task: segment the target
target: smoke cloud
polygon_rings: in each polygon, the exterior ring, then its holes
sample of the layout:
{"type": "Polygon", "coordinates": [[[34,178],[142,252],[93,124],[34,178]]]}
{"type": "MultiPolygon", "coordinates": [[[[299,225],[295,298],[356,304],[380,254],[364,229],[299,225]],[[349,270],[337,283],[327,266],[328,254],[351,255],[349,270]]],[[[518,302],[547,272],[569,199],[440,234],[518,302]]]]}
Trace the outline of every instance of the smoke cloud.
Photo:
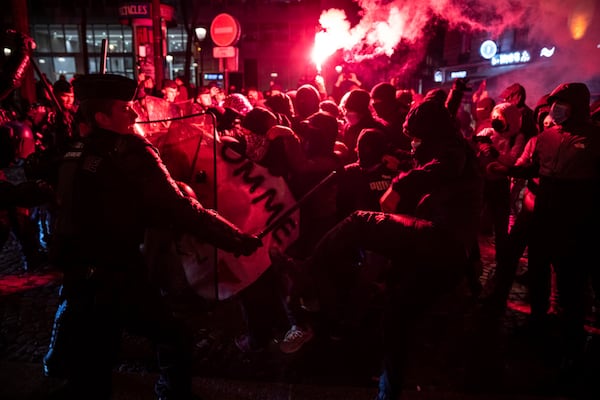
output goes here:
{"type": "Polygon", "coordinates": [[[497,92],[514,82],[519,82],[528,89],[528,102],[535,102],[539,96],[551,90],[560,83],[570,81],[586,82],[592,91],[600,91],[597,81],[600,77],[600,2],[595,0],[397,0],[392,1],[378,0],[357,0],[360,10],[357,23],[351,25],[345,13],[338,9],[324,10],[319,21],[326,33],[322,39],[336,44],[337,50],[343,50],[345,62],[358,63],[383,57],[389,58],[401,48],[410,48],[409,55],[399,64],[387,66],[395,73],[412,71],[422,59],[427,47],[427,32],[434,20],[446,20],[449,28],[477,33],[484,32],[491,40],[498,39],[507,29],[517,29],[528,32],[528,37],[519,37],[517,42],[525,48],[516,50],[539,50],[544,46],[549,48],[556,46],[556,53],[549,62],[518,69],[496,80],[497,92]]]}

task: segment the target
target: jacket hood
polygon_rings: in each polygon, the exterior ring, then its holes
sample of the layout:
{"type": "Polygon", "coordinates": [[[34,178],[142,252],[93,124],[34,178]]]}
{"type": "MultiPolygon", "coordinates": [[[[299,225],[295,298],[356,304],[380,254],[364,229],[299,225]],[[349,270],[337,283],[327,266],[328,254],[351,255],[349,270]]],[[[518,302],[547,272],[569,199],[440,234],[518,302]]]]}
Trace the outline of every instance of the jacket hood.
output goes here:
{"type": "Polygon", "coordinates": [[[510,102],[519,106],[525,104],[526,98],[526,92],[524,87],[518,83],[514,83],[505,89],[504,89],[500,95],[500,98],[505,102],[510,102]]]}
{"type": "Polygon", "coordinates": [[[444,137],[455,136],[455,123],[450,114],[443,104],[434,99],[427,99],[416,106],[412,107],[407,116],[403,127],[409,136],[418,138],[425,141],[429,139],[438,140],[444,137]]]}
{"type": "Polygon", "coordinates": [[[522,118],[521,113],[516,105],[511,103],[506,102],[498,104],[494,107],[492,111],[491,116],[492,121],[495,119],[499,119],[503,121],[509,129],[504,132],[498,132],[503,136],[507,137],[511,137],[515,135],[520,131],[522,122],[521,119],[522,118]]]}
{"type": "Polygon", "coordinates": [[[313,86],[309,84],[305,84],[300,86],[296,92],[294,103],[296,113],[298,114],[300,118],[305,118],[314,113],[319,111],[319,104],[321,100],[318,90],[313,86]]]}
{"type": "Polygon", "coordinates": [[[570,119],[580,121],[589,118],[590,112],[590,92],[588,88],[584,83],[575,82],[573,83],[565,83],[561,84],[552,91],[548,99],[548,103],[551,105],[558,100],[565,102],[571,105],[572,109],[572,113],[570,119]]]}

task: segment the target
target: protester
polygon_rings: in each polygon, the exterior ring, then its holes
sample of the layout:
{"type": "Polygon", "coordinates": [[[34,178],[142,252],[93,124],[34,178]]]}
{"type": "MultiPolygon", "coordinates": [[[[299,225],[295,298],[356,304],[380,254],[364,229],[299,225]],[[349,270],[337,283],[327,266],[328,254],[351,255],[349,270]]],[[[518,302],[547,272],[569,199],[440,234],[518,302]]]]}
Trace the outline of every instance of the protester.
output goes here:
{"type": "MultiPolygon", "coordinates": [[[[488,170],[493,173],[525,178],[539,177],[539,183],[533,211],[529,241],[529,267],[531,271],[545,271],[544,266],[552,264],[556,270],[558,290],[563,311],[561,318],[562,345],[559,349],[565,376],[572,379],[581,374],[586,340],[584,327],[585,307],[585,292],[590,276],[597,268],[598,262],[596,251],[600,218],[598,203],[600,199],[600,129],[592,123],[590,116],[590,91],[583,82],[562,83],[552,91],[548,99],[550,114],[556,125],[545,129],[538,136],[531,162],[527,165],[507,167],[495,162],[489,165],[488,170]]],[[[532,303],[530,326],[534,332],[542,334],[548,331],[547,301],[532,303]]],[[[542,300],[540,293],[534,293],[538,289],[547,292],[547,286],[531,286],[533,298],[542,300]]]]}
{"type": "Polygon", "coordinates": [[[355,310],[347,306],[357,303],[352,291],[358,269],[353,267],[357,250],[364,249],[392,259],[392,266],[387,275],[387,289],[383,328],[383,372],[380,378],[378,399],[398,399],[402,390],[403,371],[411,325],[442,294],[453,288],[464,277],[468,253],[477,237],[477,230],[482,190],[482,182],[475,155],[468,143],[460,136],[452,119],[444,105],[432,100],[428,100],[410,110],[403,129],[413,142],[416,167],[397,176],[381,199],[382,212],[356,211],[339,223],[322,238],[311,257],[303,266],[314,276],[324,320],[328,321],[330,335],[337,337],[342,332],[351,333],[355,310]]]}

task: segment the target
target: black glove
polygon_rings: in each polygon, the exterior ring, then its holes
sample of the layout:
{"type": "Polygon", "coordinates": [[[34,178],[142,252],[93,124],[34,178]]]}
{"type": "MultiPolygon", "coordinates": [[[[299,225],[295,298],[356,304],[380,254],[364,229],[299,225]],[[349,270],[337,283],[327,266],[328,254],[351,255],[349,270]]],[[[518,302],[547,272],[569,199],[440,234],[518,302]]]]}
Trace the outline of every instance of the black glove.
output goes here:
{"type": "Polygon", "coordinates": [[[236,239],[236,243],[232,247],[234,248],[233,252],[235,256],[249,256],[253,254],[258,248],[262,246],[262,241],[258,236],[241,233],[236,239]]]}
{"type": "Polygon", "coordinates": [[[460,92],[471,91],[472,89],[469,85],[468,87],[469,78],[458,78],[454,80],[453,84],[452,89],[462,91],[460,92]]]}

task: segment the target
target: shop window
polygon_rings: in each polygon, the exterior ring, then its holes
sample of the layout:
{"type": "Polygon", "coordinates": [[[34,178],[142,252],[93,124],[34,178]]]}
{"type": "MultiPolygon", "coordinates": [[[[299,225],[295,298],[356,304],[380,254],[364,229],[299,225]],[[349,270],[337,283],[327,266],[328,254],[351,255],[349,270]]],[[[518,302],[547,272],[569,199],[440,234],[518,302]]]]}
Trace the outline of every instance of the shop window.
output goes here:
{"type": "Polygon", "coordinates": [[[64,34],[65,46],[66,52],[71,53],[79,53],[81,50],[80,41],[80,37],[79,32],[76,25],[64,25],[64,34]]]}
{"type": "Polygon", "coordinates": [[[48,25],[44,24],[42,25],[34,25],[32,31],[33,38],[36,43],[36,52],[41,53],[47,53],[51,52],[50,41],[50,34],[48,29],[48,25]]]}
{"type": "Polygon", "coordinates": [[[168,50],[169,53],[178,52],[185,52],[185,44],[186,42],[184,38],[187,36],[184,31],[182,27],[175,27],[177,28],[172,28],[168,30],[167,36],[168,50]]]}
{"type": "Polygon", "coordinates": [[[50,37],[50,47],[52,52],[63,53],[67,51],[66,49],[65,38],[63,29],[63,25],[56,25],[52,24],[54,25],[49,25],[50,37]]]}
{"type": "Polygon", "coordinates": [[[53,82],[59,79],[61,75],[65,76],[67,80],[70,80],[76,72],[76,65],[74,57],[54,57],[53,59],[54,73],[54,77],[53,82]]]}
{"type": "Polygon", "coordinates": [[[108,29],[107,25],[98,25],[94,24],[90,30],[92,36],[91,41],[88,42],[88,47],[90,52],[95,52],[100,53],[102,50],[102,39],[108,39],[108,29]]]}

